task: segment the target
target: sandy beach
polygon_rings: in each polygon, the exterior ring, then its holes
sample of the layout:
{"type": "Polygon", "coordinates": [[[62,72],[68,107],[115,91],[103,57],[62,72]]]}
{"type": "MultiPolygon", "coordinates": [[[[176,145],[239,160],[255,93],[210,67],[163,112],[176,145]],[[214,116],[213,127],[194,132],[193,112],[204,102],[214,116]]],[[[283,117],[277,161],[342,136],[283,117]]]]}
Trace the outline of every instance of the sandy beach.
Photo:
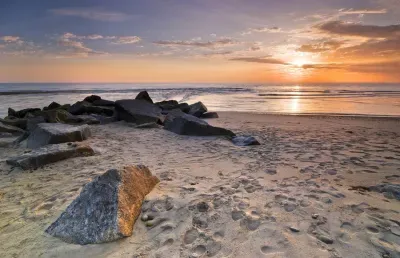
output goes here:
{"type": "Polygon", "coordinates": [[[48,165],[33,171],[26,171],[16,168],[12,169],[5,161],[8,157],[24,153],[24,148],[7,147],[8,137],[0,138],[0,257],[257,257],[400,257],[400,203],[393,195],[370,191],[365,188],[387,182],[393,184],[400,184],[400,120],[393,118],[261,115],[257,114],[220,112],[220,118],[206,120],[212,125],[227,128],[241,134],[256,136],[262,145],[257,146],[237,147],[224,138],[181,136],[160,128],[138,129],[122,121],[105,125],[90,125],[93,136],[85,142],[95,149],[96,156],[74,158],[48,165]],[[46,234],[45,230],[80,192],[82,186],[109,169],[129,164],[144,164],[162,181],[146,198],[142,213],[154,216],[154,223],[149,226],[139,219],[135,224],[133,236],[112,243],[84,246],[69,244],[46,234]]]}

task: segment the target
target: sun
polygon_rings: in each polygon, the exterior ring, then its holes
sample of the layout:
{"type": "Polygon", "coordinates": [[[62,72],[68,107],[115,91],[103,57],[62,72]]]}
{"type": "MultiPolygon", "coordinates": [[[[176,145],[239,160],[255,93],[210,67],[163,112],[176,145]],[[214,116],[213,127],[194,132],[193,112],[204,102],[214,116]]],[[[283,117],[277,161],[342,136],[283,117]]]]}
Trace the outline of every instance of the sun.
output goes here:
{"type": "Polygon", "coordinates": [[[300,68],[304,66],[305,64],[309,63],[306,59],[302,58],[304,59],[296,59],[291,62],[292,65],[300,68]]]}

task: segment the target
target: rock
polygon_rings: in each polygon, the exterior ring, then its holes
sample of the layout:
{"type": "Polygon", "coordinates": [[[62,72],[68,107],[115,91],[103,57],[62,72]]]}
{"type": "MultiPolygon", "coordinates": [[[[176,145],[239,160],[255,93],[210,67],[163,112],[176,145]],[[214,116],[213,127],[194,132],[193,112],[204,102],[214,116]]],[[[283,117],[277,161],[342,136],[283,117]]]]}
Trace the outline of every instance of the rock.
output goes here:
{"type": "Polygon", "coordinates": [[[26,130],[27,126],[27,119],[24,118],[20,118],[8,116],[9,117],[7,117],[3,119],[0,118],[0,122],[4,124],[9,125],[20,128],[21,129],[26,130]]]}
{"type": "Polygon", "coordinates": [[[162,126],[154,122],[150,123],[147,123],[136,125],[135,128],[142,129],[158,128],[162,127],[162,126]]]}
{"type": "Polygon", "coordinates": [[[175,108],[179,105],[178,101],[174,100],[166,100],[168,101],[164,101],[153,103],[158,106],[163,110],[168,110],[177,109],[175,108]]]}
{"type": "Polygon", "coordinates": [[[8,116],[12,117],[16,117],[17,116],[17,112],[13,109],[12,108],[8,108],[8,116]]]}
{"type": "Polygon", "coordinates": [[[218,113],[214,112],[207,112],[203,114],[200,116],[200,117],[204,119],[219,118],[218,113]]]}
{"type": "MultiPolygon", "coordinates": [[[[18,111],[17,110],[13,116],[18,118],[33,117],[34,117],[41,113],[41,109],[37,108],[27,108],[29,109],[25,109],[18,111]]],[[[10,113],[10,110],[9,111],[10,113]]]]}
{"type": "Polygon", "coordinates": [[[91,115],[79,115],[75,116],[71,115],[69,118],[64,121],[63,122],[63,123],[77,125],[82,125],[86,124],[91,125],[96,124],[100,124],[100,121],[91,115]]]}
{"type": "Polygon", "coordinates": [[[7,164],[20,167],[25,170],[36,169],[47,164],[53,163],[62,160],[75,157],[88,156],[94,155],[94,151],[91,147],[86,145],[80,144],[62,143],[64,144],[55,144],[49,145],[33,151],[6,160],[7,164]]]}
{"type": "Polygon", "coordinates": [[[79,101],[74,104],[68,109],[68,112],[74,115],[81,115],[85,113],[86,113],[86,107],[90,106],[91,104],[89,102],[83,101],[79,101]]]}
{"type": "Polygon", "coordinates": [[[101,123],[99,124],[106,124],[118,121],[117,117],[115,115],[111,117],[107,116],[100,115],[96,114],[91,114],[90,116],[94,117],[96,119],[101,123]]]}
{"type": "Polygon", "coordinates": [[[25,131],[17,127],[9,125],[3,124],[5,123],[0,122],[0,133],[4,133],[19,134],[23,134],[25,131]]]}
{"type": "Polygon", "coordinates": [[[132,235],[133,227],[135,222],[139,216],[141,211],[141,206],[144,198],[154,187],[159,182],[158,178],[152,175],[148,168],[144,166],[129,166],[119,169],[112,169],[85,185],[80,194],[67,208],[55,222],[46,229],[47,233],[68,243],[81,244],[95,244],[114,241],[132,235]]]}
{"type": "Polygon", "coordinates": [[[275,169],[268,169],[264,172],[267,174],[272,175],[276,175],[277,174],[277,170],[275,169]]]}
{"type": "Polygon", "coordinates": [[[314,219],[318,219],[319,218],[319,214],[312,214],[312,218],[314,219]]]}
{"type": "Polygon", "coordinates": [[[260,145],[260,143],[254,137],[250,136],[237,136],[232,139],[232,141],[233,143],[238,146],[247,146],[256,145],[260,145]]]}
{"type": "Polygon", "coordinates": [[[395,198],[395,199],[400,201],[400,184],[394,184],[385,183],[369,187],[369,190],[385,194],[386,197],[395,198]]]}
{"type": "Polygon", "coordinates": [[[189,114],[194,116],[199,117],[203,114],[207,112],[207,109],[205,105],[201,102],[197,102],[189,106],[190,107],[189,114]]]}
{"type": "Polygon", "coordinates": [[[68,123],[66,122],[74,118],[74,116],[67,111],[66,111],[62,109],[55,109],[51,110],[43,111],[43,116],[48,123],[68,123]]]}
{"type": "Polygon", "coordinates": [[[116,101],[116,108],[117,114],[119,119],[124,121],[138,124],[151,123],[153,122],[158,123],[160,122],[162,117],[161,113],[161,109],[157,106],[146,101],[142,100],[131,100],[120,100],[116,101]]]}
{"type": "Polygon", "coordinates": [[[322,234],[318,234],[317,233],[316,238],[319,240],[327,244],[333,244],[334,240],[329,236],[322,234]]]}
{"type": "Polygon", "coordinates": [[[95,106],[100,106],[111,107],[115,106],[115,102],[114,101],[99,99],[101,100],[95,100],[92,104],[95,106]]]}
{"type": "Polygon", "coordinates": [[[206,122],[198,118],[191,115],[186,114],[179,110],[179,112],[175,111],[168,114],[164,123],[164,129],[181,135],[204,136],[227,136],[232,137],[236,135],[231,131],[223,128],[215,127],[210,125],[206,122]]]}
{"type": "Polygon", "coordinates": [[[61,107],[61,106],[60,104],[56,102],[52,102],[49,106],[46,107],[42,110],[51,110],[56,109],[61,107]]]}
{"type": "Polygon", "coordinates": [[[46,119],[42,116],[38,116],[38,117],[31,118],[27,120],[27,130],[29,131],[33,131],[36,127],[37,125],[42,123],[46,123],[46,119]]]}
{"type": "Polygon", "coordinates": [[[289,228],[292,232],[296,233],[300,232],[300,229],[296,228],[298,227],[290,226],[289,228]]]}
{"type": "Polygon", "coordinates": [[[60,143],[81,141],[85,140],[91,136],[90,128],[86,125],[82,126],[76,126],[64,124],[56,123],[41,123],[31,132],[27,140],[27,148],[37,148],[49,144],[56,144],[60,143]]]}
{"type": "Polygon", "coordinates": [[[84,101],[89,103],[93,103],[95,101],[101,100],[101,97],[96,95],[91,95],[87,97],[82,101],[84,101]]]}
{"type": "Polygon", "coordinates": [[[147,91],[143,91],[141,92],[137,95],[135,99],[137,100],[141,100],[146,101],[153,104],[153,101],[149,95],[147,91]]]}

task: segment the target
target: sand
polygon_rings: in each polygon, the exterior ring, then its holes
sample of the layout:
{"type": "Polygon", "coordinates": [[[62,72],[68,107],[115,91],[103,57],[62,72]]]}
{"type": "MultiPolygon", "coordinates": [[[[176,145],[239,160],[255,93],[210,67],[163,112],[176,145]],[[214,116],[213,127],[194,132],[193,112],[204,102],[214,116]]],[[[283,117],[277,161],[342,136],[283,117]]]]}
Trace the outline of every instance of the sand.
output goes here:
{"type": "MultiPolygon", "coordinates": [[[[25,152],[23,148],[0,147],[0,257],[267,257],[400,257],[400,202],[386,197],[380,193],[358,190],[350,190],[352,186],[369,186],[384,182],[400,183],[400,119],[308,116],[286,116],[237,113],[220,113],[220,118],[207,120],[213,125],[226,127],[236,132],[256,136],[262,146],[238,147],[224,139],[213,137],[189,137],[176,135],[163,129],[136,129],[123,122],[91,127],[94,136],[86,141],[98,152],[95,156],[70,159],[52,164],[31,172],[25,172],[5,164],[5,158],[25,152]],[[129,164],[145,164],[162,181],[145,200],[142,213],[156,217],[149,228],[140,219],[136,222],[133,236],[113,243],[83,246],[67,244],[43,232],[79,193],[83,185],[108,169],[129,164]]],[[[1,138],[0,143],[11,140],[7,138],[1,138]]]]}

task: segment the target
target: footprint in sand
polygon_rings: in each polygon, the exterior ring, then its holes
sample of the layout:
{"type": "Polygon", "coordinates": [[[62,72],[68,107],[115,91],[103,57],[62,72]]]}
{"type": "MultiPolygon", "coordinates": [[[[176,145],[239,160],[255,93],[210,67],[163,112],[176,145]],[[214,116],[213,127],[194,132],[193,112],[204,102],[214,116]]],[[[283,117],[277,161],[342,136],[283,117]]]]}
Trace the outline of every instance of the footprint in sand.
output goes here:
{"type": "Polygon", "coordinates": [[[185,233],[184,238],[184,243],[186,244],[190,244],[192,243],[198,238],[199,234],[198,230],[194,228],[193,228],[189,230],[185,233]]]}
{"type": "Polygon", "coordinates": [[[379,233],[379,229],[375,228],[377,227],[371,226],[367,226],[366,228],[368,232],[375,234],[379,233]]]}
{"type": "Polygon", "coordinates": [[[207,250],[205,246],[203,245],[199,245],[195,247],[192,251],[192,256],[197,257],[202,256],[207,250]]]}
{"type": "Polygon", "coordinates": [[[248,216],[246,216],[242,221],[241,219],[240,225],[241,227],[246,229],[246,228],[251,231],[253,231],[257,230],[261,223],[259,218],[252,217],[248,216]]]}
{"type": "Polygon", "coordinates": [[[287,202],[283,204],[284,210],[287,212],[294,212],[292,211],[296,210],[297,206],[297,204],[289,202],[287,202]]]}
{"type": "Polygon", "coordinates": [[[234,210],[231,212],[231,216],[234,221],[236,221],[243,218],[244,216],[244,212],[239,210],[234,210]]]}

